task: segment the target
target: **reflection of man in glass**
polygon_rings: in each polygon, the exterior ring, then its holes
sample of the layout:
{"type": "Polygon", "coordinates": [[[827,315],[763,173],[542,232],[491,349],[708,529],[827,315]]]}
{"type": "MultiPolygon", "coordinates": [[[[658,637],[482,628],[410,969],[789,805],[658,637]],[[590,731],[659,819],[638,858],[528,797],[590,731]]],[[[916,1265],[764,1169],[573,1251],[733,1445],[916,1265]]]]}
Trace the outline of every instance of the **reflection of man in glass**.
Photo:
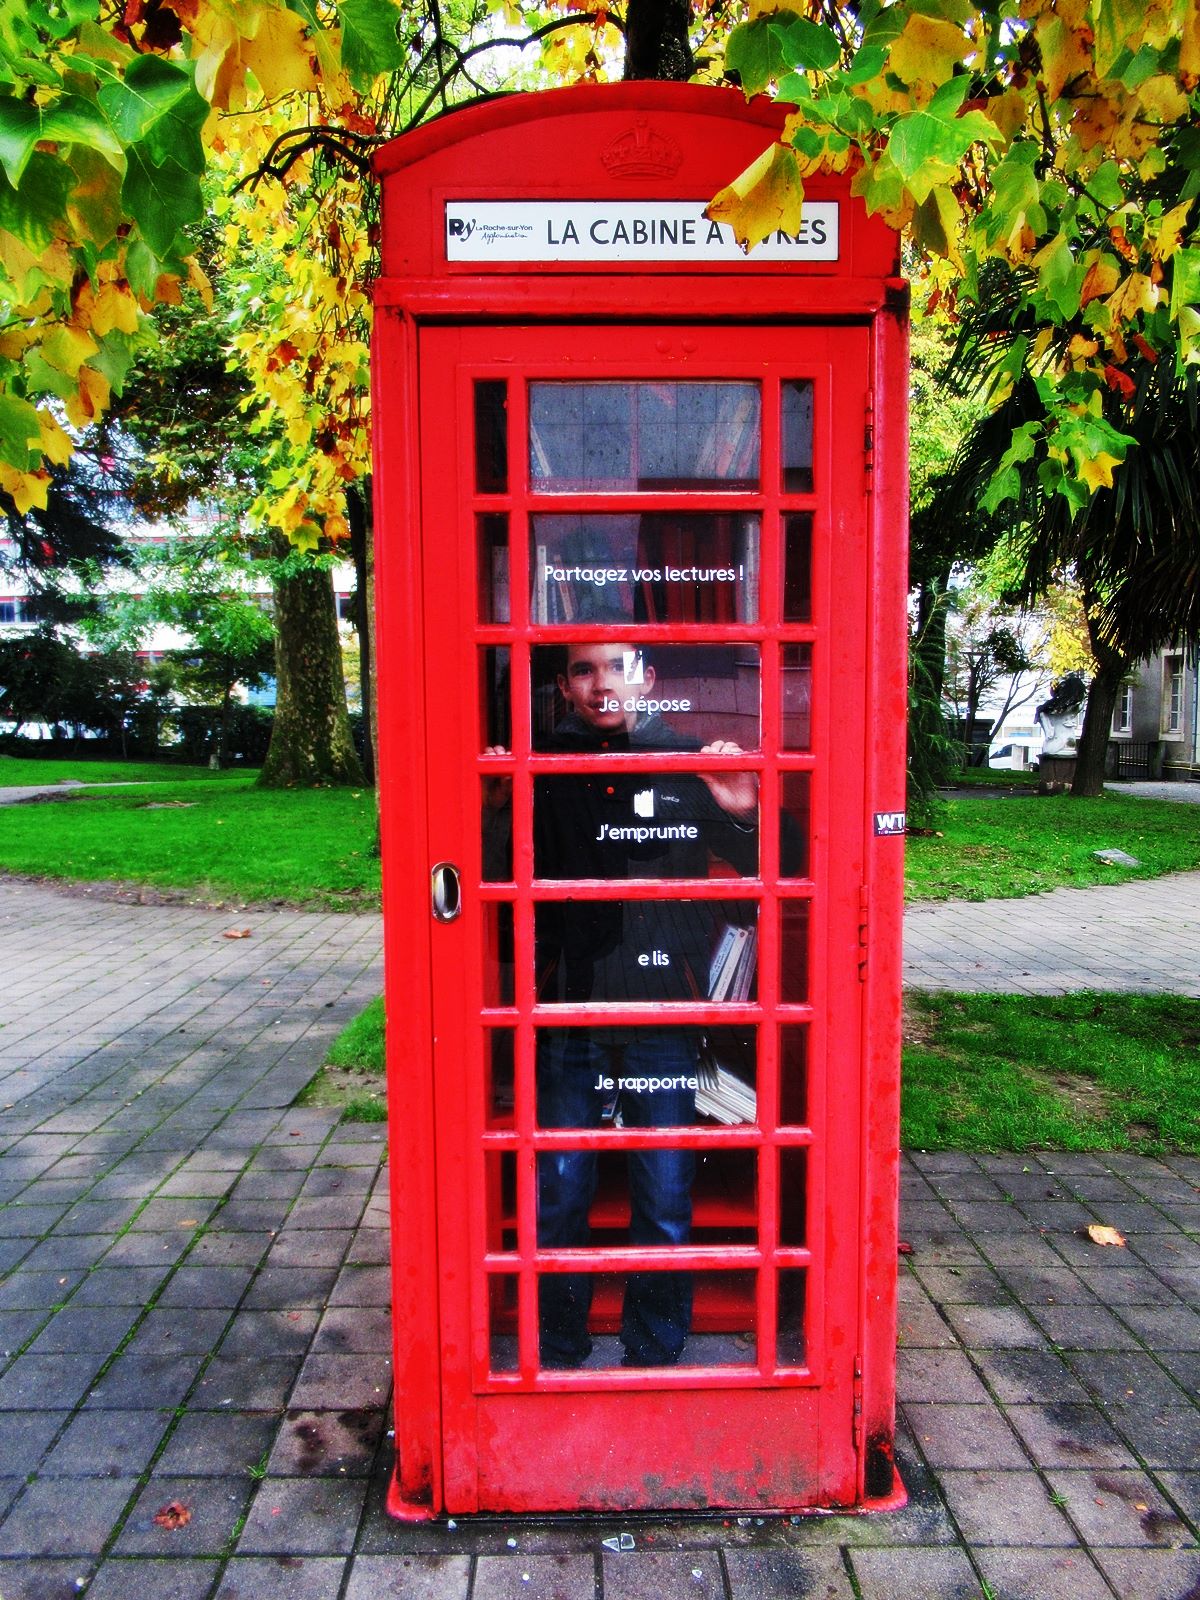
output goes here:
{"type": "MultiPolygon", "coordinates": [[[[758,785],[754,773],[642,773],[551,774],[536,781],[534,811],[535,873],[542,878],[706,878],[712,854],[746,875],[758,870],[758,785]]],[[[537,909],[536,948],[539,999],[543,1002],[684,1001],[706,998],[713,945],[726,909],[709,900],[661,899],[544,902],[537,909]]],[[[624,1127],[661,1128],[694,1125],[698,1041],[696,1030],[683,1027],[638,1026],[606,1029],[572,1027],[540,1030],[537,1069],[539,1125],[545,1128],[596,1128],[616,1110],[624,1127]]],[[[544,747],[559,753],[698,749],[660,714],[654,669],[634,645],[608,642],[568,645],[556,681],[568,709],[544,747]]],[[[627,1150],[631,1211],[630,1242],[635,1245],[683,1246],[690,1237],[695,1153],[688,1149],[627,1150]]],[[[661,1366],[677,1362],[690,1329],[692,1288],[689,1272],[656,1271],[631,1274],[624,1298],[621,1332],[625,1366],[661,1366]]],[[[596,1151],[543,1151],[538,1161],[538,1241],[545,1248],[586,1246],[597,1172],[596,1151]]],[[[541,1280],[541,1357],[545,1367],[578,1367],[592,1350],[587,1325],[594,1277],[584,1273],[545,1273],[541,1280]]],[[[719,740],[699,748],[700,754],[739,754],[738,744],[719,740]]]]}

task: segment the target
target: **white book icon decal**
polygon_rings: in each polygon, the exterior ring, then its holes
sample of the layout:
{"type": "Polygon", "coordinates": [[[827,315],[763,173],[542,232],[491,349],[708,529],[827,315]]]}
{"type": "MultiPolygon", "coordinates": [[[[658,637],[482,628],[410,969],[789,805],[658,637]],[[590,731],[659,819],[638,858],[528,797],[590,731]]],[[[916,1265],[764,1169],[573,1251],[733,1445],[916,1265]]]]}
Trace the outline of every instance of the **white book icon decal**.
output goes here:
{"type": "Polygon", "coordinates": [[[655,800],[653,787],[634,793],[633,800],[633,810],[635,816],[643,818],[652,818],[655,814],[655,800]]]}

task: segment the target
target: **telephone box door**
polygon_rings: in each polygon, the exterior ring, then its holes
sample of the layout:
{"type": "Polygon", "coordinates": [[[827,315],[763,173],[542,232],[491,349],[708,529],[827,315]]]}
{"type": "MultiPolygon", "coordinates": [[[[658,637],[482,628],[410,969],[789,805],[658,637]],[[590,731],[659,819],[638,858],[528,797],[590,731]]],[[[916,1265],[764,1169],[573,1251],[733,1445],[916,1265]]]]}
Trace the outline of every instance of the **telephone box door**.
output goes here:
{"type": "Polygon", "coordinates": [[[443,1502],[450,1511],[853,1504],[863,1493],[855,1408],[862,1283],[861,930],[867,728],[868,486],[863,450],[869,383],[870,328],[484,326],[423,326],[417,334],[429,829],[443,1502]]]}

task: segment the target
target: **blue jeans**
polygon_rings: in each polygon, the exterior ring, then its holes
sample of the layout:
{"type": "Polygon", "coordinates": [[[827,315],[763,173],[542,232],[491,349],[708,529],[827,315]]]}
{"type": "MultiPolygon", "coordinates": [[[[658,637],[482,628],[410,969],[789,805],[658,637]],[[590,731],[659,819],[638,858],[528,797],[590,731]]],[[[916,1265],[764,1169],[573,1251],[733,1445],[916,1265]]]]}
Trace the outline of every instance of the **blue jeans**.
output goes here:
{"type": "MultiPolygon", "coordinates": [[[[541,1128],[598,1128],[614,1094],[596,1087],[599,1078],[695,1078],[697,1051],[686,1029],[604,1030],[603,1043],[593,1030],[571,1028],[541,1034],[538,1057],[538,1120],[541,1128]]],[[[626,1150],[631,1207],[630,1243],[634,1245],[684,1245],[690,1239],[695,1152],[682,1149],[626,1150]]],[[[691,1325],[692,1279],[688,1272],[631,1272],[625,1288],[621,1332],[627,1366],[669,1365],[678,1360],[691,1325]]],[[[593,1150],[542,1151],[538,1158],[538,1244],[547,1248],[580,1247],[589,1244],[589,1212],[596,1191],[597,1153],[593,1150]]],[[[541,1274],[539,1301],[542,1366],[562,1368],[580,1366],[592,1349],[587,1327],[595,1275],[589,1273],[549,1272],[541,1274]]],[[[695,1118],[695,1090],[683,1088],[645,1090],[623,1087],[617,1093],[623,1126],[649,1128],[693,1125],[695,1118]]]]}

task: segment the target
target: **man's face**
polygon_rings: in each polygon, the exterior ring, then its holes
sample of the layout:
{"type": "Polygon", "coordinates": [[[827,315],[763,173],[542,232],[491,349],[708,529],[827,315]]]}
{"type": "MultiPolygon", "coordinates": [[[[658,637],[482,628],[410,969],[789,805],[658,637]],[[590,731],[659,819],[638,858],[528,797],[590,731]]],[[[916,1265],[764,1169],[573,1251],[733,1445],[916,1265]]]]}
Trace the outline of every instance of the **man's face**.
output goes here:
{"type": "Polygon", "coordinates": [[[641,652],[627,643],[603,643],[568,646],[567,671],[558,676],[558,686],[570,709],[589,726],[599,731],[615,731],[634,728],[637,718],[636,706],[625,709],[626,703],[649,694],[655,680],[654,668],[642,665],[641,652]]]}

